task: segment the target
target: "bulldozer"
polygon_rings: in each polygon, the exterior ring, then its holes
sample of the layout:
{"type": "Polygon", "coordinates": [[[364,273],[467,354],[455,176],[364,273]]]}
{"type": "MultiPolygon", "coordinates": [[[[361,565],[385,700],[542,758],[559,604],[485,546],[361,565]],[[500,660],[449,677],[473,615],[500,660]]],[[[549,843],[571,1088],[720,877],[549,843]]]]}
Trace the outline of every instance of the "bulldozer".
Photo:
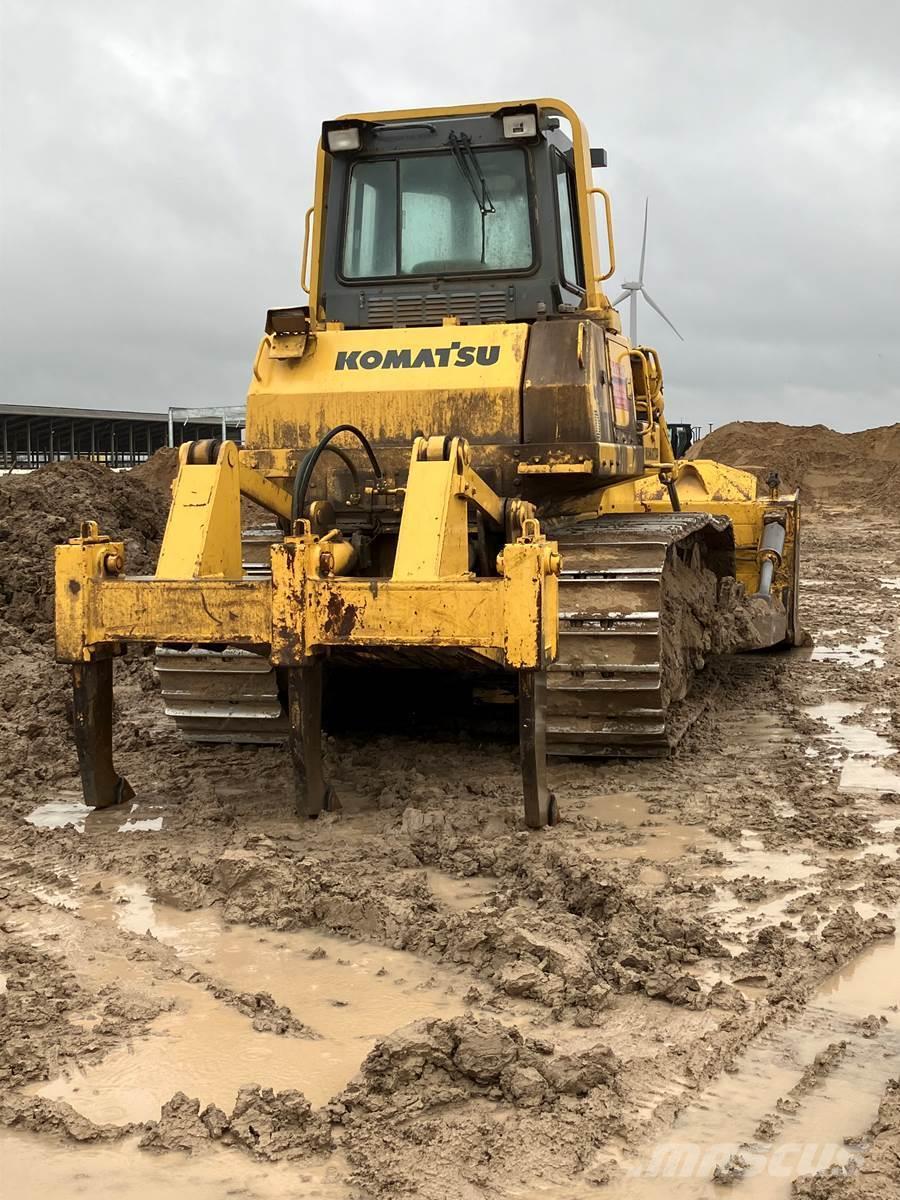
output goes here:
{"type": "Polygon", "coordinates": [[[592,177],[606,162],[573,108],[556,99],[353,114],[323,123],[317,152],[314,202],[305,215],[300,282],[309,304],[270,311],[252,365],[243,442],[209,440],[183,445],[155,576],[129,576],[123,544],[103,535],[92,520],[56,552],[56,655],[73,673],[75,739],[86,805],[106,808],[135,794],[113,760],[113,662],[131,644],[154,645],[165,702],[187,736],[199,740],[286,741],[295,773],[297,812],[310,818],[340,806],[322,756],[323,696],[338,679],[348,701],[381,671],[402,682],[430,672],[440,696],[504,690],[516,715],[525,824],[535,829],[556,823],[560,810],[548,782],[547,757],[668,755],[686,726],[680,715],[693,678],[728,622],[741,631],[731,650],[798,644],[799,499],[754,475],[709,460],[676,458],[664,413],[662,367],[655,349],[630,343],[602,286],[616,270],[610,196],[592,177]],[[268,523],[242,535],[242,499],[264,511],[268,523]]]}

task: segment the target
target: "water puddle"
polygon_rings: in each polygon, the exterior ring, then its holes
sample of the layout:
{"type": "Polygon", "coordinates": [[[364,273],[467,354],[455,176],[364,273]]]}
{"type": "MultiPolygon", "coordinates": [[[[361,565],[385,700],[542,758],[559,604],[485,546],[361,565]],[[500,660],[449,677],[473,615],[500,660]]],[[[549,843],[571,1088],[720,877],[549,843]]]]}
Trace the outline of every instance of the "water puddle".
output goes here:
{"type": "Polygon", "coordinates": [[[820,872],[821,868],[808,862],[808,854],[804,852],[794,852],[765,848],[759,834],[753,830],[743,830],[741,840],[736,847],[728,851],[727,856],[730,860],[729,865],[716,869],[724,879],[735,880],[748,876],[764,878],[768,881],[783,882],[795,879],[807,879],[820,872]]]}
{"type": "MultiPolygon", "coordinates": [[[[589,851],[592,858],[603,861],[612,860],[632,861],[645,858],[657,863],[671,862],[691,849],[709,846],[716,842],[701,824],[689,825],[667,820],[651,813],[649,802],[636,792],[614,792],[567,799],[566,808],[573,816],[583,816],[609,827],[612,836],[617,836],[616,829],[628,831],[628,842],[592,845],[589,851]]],[[[666,883],[666,874],[656,868],[643,866],[637,880],[646,884],[666,883]]]]}
{"type": "Polygon", "coordinates": [[[490,876],[480,876],[469,878],[457,878],[436,869],[429,869],[425,871],[427,885],[436,899],[445,906],[455,911],[464,912],[476,907],[483,903],[487,897],[497,890],[497,879],[490,876]]]}
{"type": "MultiPolygon", "coordinates": [[[[839,787],[845,790],[857,792],[872,792],[882,794],[900,791],[900,772],[872,763],[868,763],[852,759],[843,766],[839,787]]],[[[897,752],[891,747],[887,753],[893,754],[897,752]]]]}
{"type": "Polygon", "coordinates": [[[740,728],[730,732],[730,736],[753,745],[764,745],[797,743],[800,739],[800,735],[786,724],[780,714],[772,712],[749,712],[741,723],[740,728]]]}
{"type": "Polygon", "coordinates": [[[900,773],[885,767],[873,760],[889,758],[897,753],[897,749],[887,736],[876,732],[864,725],[851,719],[863,712],[863,705],[850,702],[830,701],[824,704],[806,707],[803,711],[812,718],[824,721],[829,729],[821,738],[831,749],[833,755],[844,757],[839,783],[841,790],[879,793],[900,791],[900,773]]]}
{"type": "MultiPolygon", "coordinates": [[[[818,640],[809,657],[811,662],[837,662],[857,668],[870,667],[877,669],[884,668],[885,662],[883,652],[886,639],[888,635],[886,631],[870,634],[857,644],[841,642],[835,645],[825,646],[818,640]]],[[[827,630],[820,633],[819,638],[833,637],[841,633],[837,630],[827,630]]]]}
{"type": "Polygon", "coordinates": [[[96,1122],[142,1121],[157,1116],[161,1104],[179,1090],[230,1111],[239,1086],[254,1082],[277,1089],[298,1088],[317,1107],[345,1087],[378,1037],[418,1018],[455,1016],[464,1011],[462,996],[469,984],[464,972],[437,966],[404,952],[305,931],[275,933],[225,924],[213,910],[188,913],[153,902],[139,884],[128,880],[108,880],[100,893],[91,892],[80,899],[80,917],[139,934],[147,932],[174,949],[177,956],[239,993],[267,992],[320,1036],[314,1040],[254,1031],[247,1016],[218,1000],[205,988],[175,979],[164,991],[178,1002],[175,1009],[153,1020],[149,1035],[113,1050],[102,1062],[73,1077],[58,1079],[39,1088],[40,1095],[67,1101],[96,1122]]]}
{"type": "Polygon", "coordinates": [[[179,1200],[223,1200],[227,1197],[243,1200],[293,1200],[300,1195],[311,1200],[346,1200],[352,1193],[340,1183],[341,1161],[335,1157],[325,1162],[278,1164],[252,1161],[236,1151],[213,1148],[194,1154],[157,1154],[140,1150],[134,1138],[115,1143],[77,1144],[19,1131],[0,1130],[0,1159],[3,1163],[4,1193],[25,1200],[41,1197],[58,1197],[67,1200],[179,1200]]]}
{"type": "Polygon", "coordinates": [[[870,1125],[887,1081],[895,1072],[900,1043],[900,939],[878,943],[819,985],[810,1005],[789,1026],[765,1029],[738,1061],[734,1072],[725,1074],[679,1117],[665,1137],[649,1147],[638,1159],[622,1158],[621,1171],[601,1194],[609,1200],[720,1200],[723,1188],[712,1180],[713,1171],[739,1153],[748,1165],[743,1177],[734,1183],[734,1194],[744,1200],[789,1200],[794,1177],[848,1162],[853,1153],[844,1140],[860,1134],[870,1125]],[[804,1069],[827,1045],[846,1039],[850,1044],[846,1056],[809,1088],[797,1087],[804,1069]],[[870,1040],[861,1037],[857,1022],[872,1014],[885,1020],[880,1033],[870,1040]],[[772,1122],[768,1130],[759,1127],[763,1119],[772,1122]]]}
{"type": "Polygon", "coordinates": [[[163,818],[161,815],[156,817],[133,818],[129,817],[123,824],[119,826],[118,832],[126,833],[129,832],[154,832],[161,831],[163,826],[163,818]]]}
{"type": "MultiPolygon", "coordinates": [[[[787,910],[790,902],[804,894],[804,888],[793,889],[774,898],[759,902],[740,900],[729,891],[717,887],[714,899],[708,904],[708,911],[720,918],[722,929],[741,938],[746,938],[749,933],[762,926],[776,924],[791,918],[787,910]]],[[[723,938],[718,939],[737,956],[747,948],[743,941],[729,943],[723,938]]]]}
{"type": "Polygon", "coordinates": [[[895,858],[900,852],[900,843],[894,840],[897,830],[900,825],[900,818],[885,818],[872,822],[872,828],[882,838],[864,842],[861,847],[849,853],[851,857],[857,858],[869,855],[889,859],[895,858]]]}
{"type": "MultiPolygon", "coordinates": [[[[872,1013],[885,1017],[891,1029],[900,1029],[900,937],[874,943],[861,954],[822,982],[817,989],[815,1003],[829,1011],[862,1019],[872,1013]]],[[[900,924],[900,913],[894,913],[891,919],[900,924]]]]}
{"type": "Polygon", "coordinates": [[[78,832],[84,832],[86,818],[95,811],[79,800],[67,800],[62,799],[41,804],[25,817],[26,822],[38,828],[55,829],[74,826],[78,832]]]}
{"type": "Polygon", "coordinates": [[[675,823],[661,822],[653,826],[641,828],[642,839],[632,844],[591,847],[589,852],[591,857],[600,860],[618,860],[633,861],[645,858],[656,863],[668,863],[688,853],[719,844],[701,825],[692,826],[675,823]]]}
{"type": "Polygon", "coordinates": [[[656,887],[664,885],[668,882],[668,877],[663,869],[657,867],[646,865],[641,865],[638,871],[637,882],[643,885],[656,887]]]}
{"type": "Polygon", "coordinates": [[[567,809],[571,809],[572,813],[591,818],[605,824],[623,825],[627,828],[637,828],[645,822],[654,819],[650,816],[648,802],[635,792],[615,792],[580,798],[574,798],[567,802],[567,809]]]}
{"type": "Polygon", "coordinates": [[[81,798],[67,798],[63,797],[40,805],[25,817],[26,822],[40,829],[58,829],[70,827],[79,833],[97,834],[117,831],[121,833],[159,831],[163,826],[163,816],[159,811],[159,806],[136,802],[127,808],[118,806],[102,810],[94,809],[84,804],[81,798]]]}

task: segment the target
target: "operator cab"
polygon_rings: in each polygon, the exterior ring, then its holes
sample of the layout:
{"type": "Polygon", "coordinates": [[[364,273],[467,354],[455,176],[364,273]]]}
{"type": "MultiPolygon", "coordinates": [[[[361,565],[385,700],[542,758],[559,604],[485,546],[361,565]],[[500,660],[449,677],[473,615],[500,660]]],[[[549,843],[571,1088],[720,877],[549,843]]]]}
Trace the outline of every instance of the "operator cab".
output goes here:
{"type": "MultiPolygon", "coordinates": [[[[584,308],[585,287],[572,142],[562,130],[559,119],[530,104],[497,109],[494,113],[376,121],[355,118],[324,123],[321,144],[327,160],[325,222],[318,297],[329,318],[351,328],[368,328],[439,325],[446,316],[470,323],[522,321],[584,308]]],[[[603,151],[591,151],[592,165],[606,165],[603,151]]]]}

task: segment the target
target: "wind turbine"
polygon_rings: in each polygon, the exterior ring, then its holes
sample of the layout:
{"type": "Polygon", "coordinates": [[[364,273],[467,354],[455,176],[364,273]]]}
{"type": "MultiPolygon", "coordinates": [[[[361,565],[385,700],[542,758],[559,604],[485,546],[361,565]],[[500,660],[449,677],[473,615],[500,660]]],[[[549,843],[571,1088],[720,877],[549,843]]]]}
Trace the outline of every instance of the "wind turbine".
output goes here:
{"type": "Polygon", "coordinates": [[[613,303],[613,307],[618,307],[625,299],[630,299],[630,339],[633,346],[637,346],[637,308],[638,294],[642,295],[644,299],[663,319],[683,342],[684,339],[672,322],[654,301],[647,291],[643,283],[647,240],[648,210],[649,200],[645,199],[645,208],[642,245],[638,281],[626,281],[622,283],[624,291],[613,303]]]}

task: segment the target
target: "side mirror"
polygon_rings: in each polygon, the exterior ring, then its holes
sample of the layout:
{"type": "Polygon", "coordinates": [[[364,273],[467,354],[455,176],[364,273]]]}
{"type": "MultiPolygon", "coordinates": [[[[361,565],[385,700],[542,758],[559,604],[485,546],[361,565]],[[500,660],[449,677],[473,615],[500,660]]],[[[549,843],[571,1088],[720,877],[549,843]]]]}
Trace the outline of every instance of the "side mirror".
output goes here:
{"type": "Polygon", "coordinates": [[[607,153],[605,149],[601,148],[591,148],[590,153],[591,167],[601,167],[605,168],[607,165],[607,153]]]}

